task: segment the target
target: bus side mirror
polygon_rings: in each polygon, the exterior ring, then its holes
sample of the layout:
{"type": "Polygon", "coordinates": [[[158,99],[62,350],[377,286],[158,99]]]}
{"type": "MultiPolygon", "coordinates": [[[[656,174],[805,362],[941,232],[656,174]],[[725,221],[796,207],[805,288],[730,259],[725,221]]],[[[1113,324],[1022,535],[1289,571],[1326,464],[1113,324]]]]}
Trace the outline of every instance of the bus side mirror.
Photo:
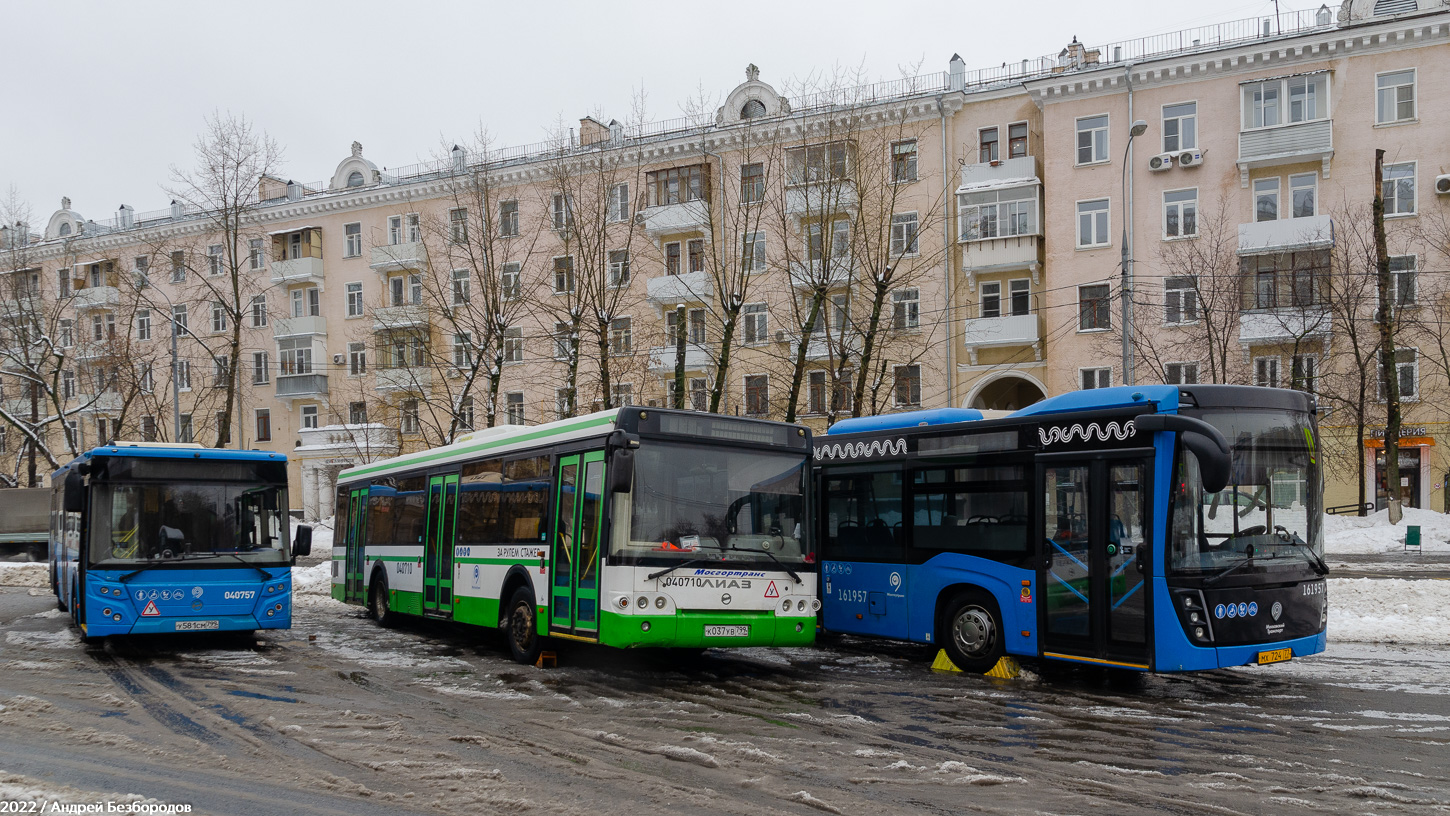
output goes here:
{"type": "Polygon", "coordinates": [[[296,528],[292,551],[293,558],[310,555],[313,528],[309,525],[300,525],[296,528]]]}
{"type": "Polygon", "coordinates": [[[79,513],[83,511],[84,499],[84,485],[82,475],[76,469],[72,469],[67,474],[64,481],[63,510],[68,513],[79,513]]]}
{"type": "Polygon", "coordinates": [[[1218,493],[1228,484],[1231,471],[1231,451],[1226,439],[1218,429],[1203,420],[1182,415],[1160,414],[1142,414],[1133,419],[1136,429],[1146,431],[1179,431],[1184,446],[1197,456],[1204,490],[1210,493],[1218,493]]]}
{"type": "Polygon", "coordinates": [[[634,472],[634,450],[639,447],[639,438],[620,429],[616,429],[610,435],[607,441],[608,456],[607,489],[610,494],[625,493],[631,491],[634,472]]]}

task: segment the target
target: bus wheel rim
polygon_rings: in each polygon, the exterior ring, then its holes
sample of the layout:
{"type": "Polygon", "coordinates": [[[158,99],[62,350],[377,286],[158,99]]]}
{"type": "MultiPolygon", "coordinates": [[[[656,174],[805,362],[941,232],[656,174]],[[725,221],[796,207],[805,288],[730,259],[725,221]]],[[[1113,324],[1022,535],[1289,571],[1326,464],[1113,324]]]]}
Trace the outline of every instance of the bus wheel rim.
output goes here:
{"type": "Polygon", "coordinates": [[[956,618],[953,628],[953,637],[957,646],[963,653],[973,657],[980,657],[990,654],[996,639],[996,630],[991,615],[979,607],[974,606],[963,610],[956,618]]]}
{"type": "Polygon", "coordinates": [[[531,643],[532,634],[528,619],[527,609],[526,605],[521,604],[515,607],[511,628],[514,641],[520,649],[527,650],[531,643]]]}

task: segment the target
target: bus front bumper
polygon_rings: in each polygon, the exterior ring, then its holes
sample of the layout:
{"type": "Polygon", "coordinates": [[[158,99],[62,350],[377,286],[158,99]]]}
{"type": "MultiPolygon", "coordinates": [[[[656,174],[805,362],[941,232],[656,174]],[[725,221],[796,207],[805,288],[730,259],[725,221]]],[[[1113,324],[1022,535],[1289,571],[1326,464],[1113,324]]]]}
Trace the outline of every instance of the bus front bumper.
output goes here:
{"type": "Polygon", "coordinates": [[[165,617],[144,617],[134,621],[110,622],[89,622],[81,628],[87,637],[102,637],[114,635],[145,634],[170,634],[181,632],[247,631],[261,629],[280,629],[291,628],[290,613],[260,618],[248,614],[187,618],[165,617]]]}

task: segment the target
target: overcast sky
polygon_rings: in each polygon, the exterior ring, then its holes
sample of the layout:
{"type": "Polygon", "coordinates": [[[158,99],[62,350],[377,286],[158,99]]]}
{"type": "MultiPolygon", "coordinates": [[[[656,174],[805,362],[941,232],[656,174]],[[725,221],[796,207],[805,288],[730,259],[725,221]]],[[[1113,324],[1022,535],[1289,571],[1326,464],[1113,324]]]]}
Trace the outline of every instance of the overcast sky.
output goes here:
{"type": "MultiPolygon", "coordinates": [[[[192,166],[192,144],[206,114],[215,109],[243,114],[278,141],[284,151],[283,175],[305,182],[326,179],[356,139],[379,167],[398,167],[433,158],[440,144],[467,139],[482,123],[501,146],[539,142],[562,120],[567,127],[591,112],[626,120],[635,90],[644,90],[653,119],[678,118],[686,101],[703,91],[715,105],[742,79],[748,62],[761,66],[761,80],[780,86],[836,66],[861,70],[873,80],[898,78],[904,66],[943,72],[953,52],[962,54],[969,70],[1055,53],[1074,36],[1093,45],[1273,13],[1273,0],[1214,0],[1169,5],[1158,0],[950,2],[820,2],[736,0],[711,4],[680,2],[324,2],[107,2],[27,3],[9,0],[0,4],[0,76],[5,77],[6,101],[0,119],[0,197],[13,187],[33,208],[33,228],[40,229],[65,195],[85,218],[108,219],[123,202],[143,211],[166,208],[170,168],[192,166]]],[[[1318,2],[1284,0],[1282,8],[1315,8],[1318,2]]]]}

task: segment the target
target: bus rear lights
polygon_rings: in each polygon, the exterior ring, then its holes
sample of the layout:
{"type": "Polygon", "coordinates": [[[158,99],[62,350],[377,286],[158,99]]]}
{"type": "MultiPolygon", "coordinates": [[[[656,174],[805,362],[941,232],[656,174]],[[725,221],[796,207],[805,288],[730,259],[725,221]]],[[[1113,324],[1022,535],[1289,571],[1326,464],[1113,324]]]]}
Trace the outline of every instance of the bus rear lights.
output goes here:
{"type": "Polygon", "coordinates": [[[637,600],[637,606],[641,609],[645,609],[648,607],[649,601],[646,596],[640,595],[637,600]]]}
{"type": "Polygon", "coordinates": [[[656,598],[655,603],[656,608],[663,610],[665,607],[667,602],[664,596],[660,596],[656,598]]]}
{"type": "Polygon", "coordinates": [[[622,610],[627,609],[629,605],[629,598],[626,596],[621,596],[618,601],[619,608],[622,610]]]}

